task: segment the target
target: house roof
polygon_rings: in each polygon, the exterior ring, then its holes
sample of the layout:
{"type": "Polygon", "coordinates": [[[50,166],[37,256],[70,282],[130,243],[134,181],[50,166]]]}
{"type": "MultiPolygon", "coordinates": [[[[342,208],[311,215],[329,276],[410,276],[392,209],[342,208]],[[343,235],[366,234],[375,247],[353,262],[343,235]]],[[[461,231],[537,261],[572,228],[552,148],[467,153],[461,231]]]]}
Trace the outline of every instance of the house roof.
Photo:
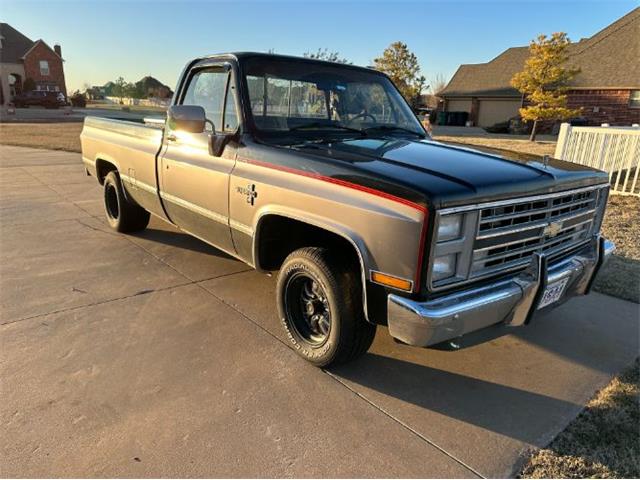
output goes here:
{"type": "Polygon", "coordinates": [[[22,55],[22,59],[23,59],[33,50],[39,45],[42,44],[54,54],[60,58],[61,59],[62,59],[55,50],[50,47],[44,40],[40,39],[33,43],[33,45],[22,55]]]}
{"type": "Polygon", "coordinates": [[[24,54],[34,46],[34,42],[30,39],[6,23],[0,23],[0,34],[2,37],[2,47],[0,50],[0,63],[20,63],[24,54]]]}
{"type": "MultiPolygon", "coordinates": [[[[567,66],[580,68],[581,72],[574,77],[569,86],[575,88],[640,88],[640,40],[640,8],[636,8],[629,13],[591,37],[571,44],[568,49],[568,57],[567,66]]],[[[510,81],[514,74],[522,70],[529,55],[528,47],[514,47],[508,49],[487,63],[461,65],[440,95],[447,97],[466,96],[497,96],[520,97],[521,93],[510,86],[510,81]]]]}

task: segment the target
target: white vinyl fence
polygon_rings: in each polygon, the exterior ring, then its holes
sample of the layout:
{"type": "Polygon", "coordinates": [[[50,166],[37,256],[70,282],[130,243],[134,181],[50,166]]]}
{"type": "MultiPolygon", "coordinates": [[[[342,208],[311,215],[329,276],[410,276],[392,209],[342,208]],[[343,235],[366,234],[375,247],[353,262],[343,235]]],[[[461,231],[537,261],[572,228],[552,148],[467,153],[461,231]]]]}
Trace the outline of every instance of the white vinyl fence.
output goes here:
{"type": "Polygon", "coordinates": [[[164,99],[158,98],[154,98],[138,99],[125,97],[123,98],[109,96],[104,97],[107,102],[112,103],[119,104],[121,100],[123,105],[135,105],[142,106],[163,107],[168,108],[171,102],[171,98],[164,99]]]}
{"type": "Polygon", "coordinates": [[[640,182],[638,178],[640,167],[640,127],[573,127],[564,122],[561,126],[554,157],[606,171],[609,175],[611,186],[611,192],[615,193],[640,196],[640,182]]]}

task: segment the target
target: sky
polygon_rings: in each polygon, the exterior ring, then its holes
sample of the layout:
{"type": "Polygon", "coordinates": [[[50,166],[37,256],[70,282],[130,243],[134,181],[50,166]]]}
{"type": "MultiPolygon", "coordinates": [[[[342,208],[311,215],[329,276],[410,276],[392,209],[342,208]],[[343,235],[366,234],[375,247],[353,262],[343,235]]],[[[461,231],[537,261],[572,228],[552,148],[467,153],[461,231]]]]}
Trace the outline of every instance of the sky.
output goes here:
{"type": "Polygon", "coordinates": [[[120,76],[131,82],[150,74],[173,88],[180,72],[189,59],[212,53],[239,51],[273,51],[296,56],[320,48],[336,51],[357,65],[370,65],[392,41],[403,41],[416,54],[428,83],[438,74],[451,78],[460,64],[487,62],[509,47],[525,45],[538,34],[565,31],[573,41],[592,35],[639,5],[638,0],[607,0],[473,1],[465,0],[407,2],[383,1],[311,1],[283,2],[254,0],[249,2],[142,0],[121,1],[103,0],[0,0],[0,21],[8,23],[33,40],[41,38],[51,46],[58,42],[62,47],[68,91],[80,90],[85,85],[101,85],[120,76]]]}

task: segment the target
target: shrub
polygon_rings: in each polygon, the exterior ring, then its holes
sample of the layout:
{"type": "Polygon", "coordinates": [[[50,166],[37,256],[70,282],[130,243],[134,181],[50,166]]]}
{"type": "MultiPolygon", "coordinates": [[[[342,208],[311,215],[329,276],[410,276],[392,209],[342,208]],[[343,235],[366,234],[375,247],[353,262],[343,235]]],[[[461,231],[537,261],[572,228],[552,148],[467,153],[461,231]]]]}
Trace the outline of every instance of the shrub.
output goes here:
{"type": "Polygon", "coordinates": [[[77,90],[70,98],[71,103],[73,107],[78,107],[82,108],[86,107],[87,101],[85,95],[81,93],[77,90]]]}
{"type": "Polygon", "coordinates": [[[35,81],[31,78],[27,77],[24,81],[22,88],[24,92],[28,92],[31,91],[36,90],[36,85],[35,81]]]}
{"type": "Polygon", "coordinates": [[[485,130],[490,133],[509,133],[509,122],[507,121],[505,122],[500,122],[490,127],[486,127],[485,130]]]}

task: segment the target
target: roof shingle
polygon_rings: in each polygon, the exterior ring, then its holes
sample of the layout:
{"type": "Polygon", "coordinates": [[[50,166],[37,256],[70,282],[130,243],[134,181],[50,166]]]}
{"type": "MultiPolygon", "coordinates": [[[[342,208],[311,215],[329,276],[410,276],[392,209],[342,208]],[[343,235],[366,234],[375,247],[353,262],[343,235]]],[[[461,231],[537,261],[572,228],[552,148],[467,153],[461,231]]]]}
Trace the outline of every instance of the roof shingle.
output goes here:
{"type": "MultiPolygon", "coordinates": [[[[575,88],[640,88],[640,22],[640,7],[632,11],[593,36],[570,45],[568,51],[568,66],[578,67],[582,70],[569,85],[575,88]]],[[[473,64],[461,65],[440,95],[447,97],[466,96],[498,96],[521,97],[520,93],[509,85],[514,74],[522,70],[529,54],[528,47],[515,47],[508,49],[489,62],[481,64],[473,64]]]]}
{"type": "Polygon", "coordinates": [[[0,23],[0,35],[2,38],[2,48],[0,48],[0,63],[20,63],[24,54],[34,45],[33,41],[6,23],[0,23]]]}

